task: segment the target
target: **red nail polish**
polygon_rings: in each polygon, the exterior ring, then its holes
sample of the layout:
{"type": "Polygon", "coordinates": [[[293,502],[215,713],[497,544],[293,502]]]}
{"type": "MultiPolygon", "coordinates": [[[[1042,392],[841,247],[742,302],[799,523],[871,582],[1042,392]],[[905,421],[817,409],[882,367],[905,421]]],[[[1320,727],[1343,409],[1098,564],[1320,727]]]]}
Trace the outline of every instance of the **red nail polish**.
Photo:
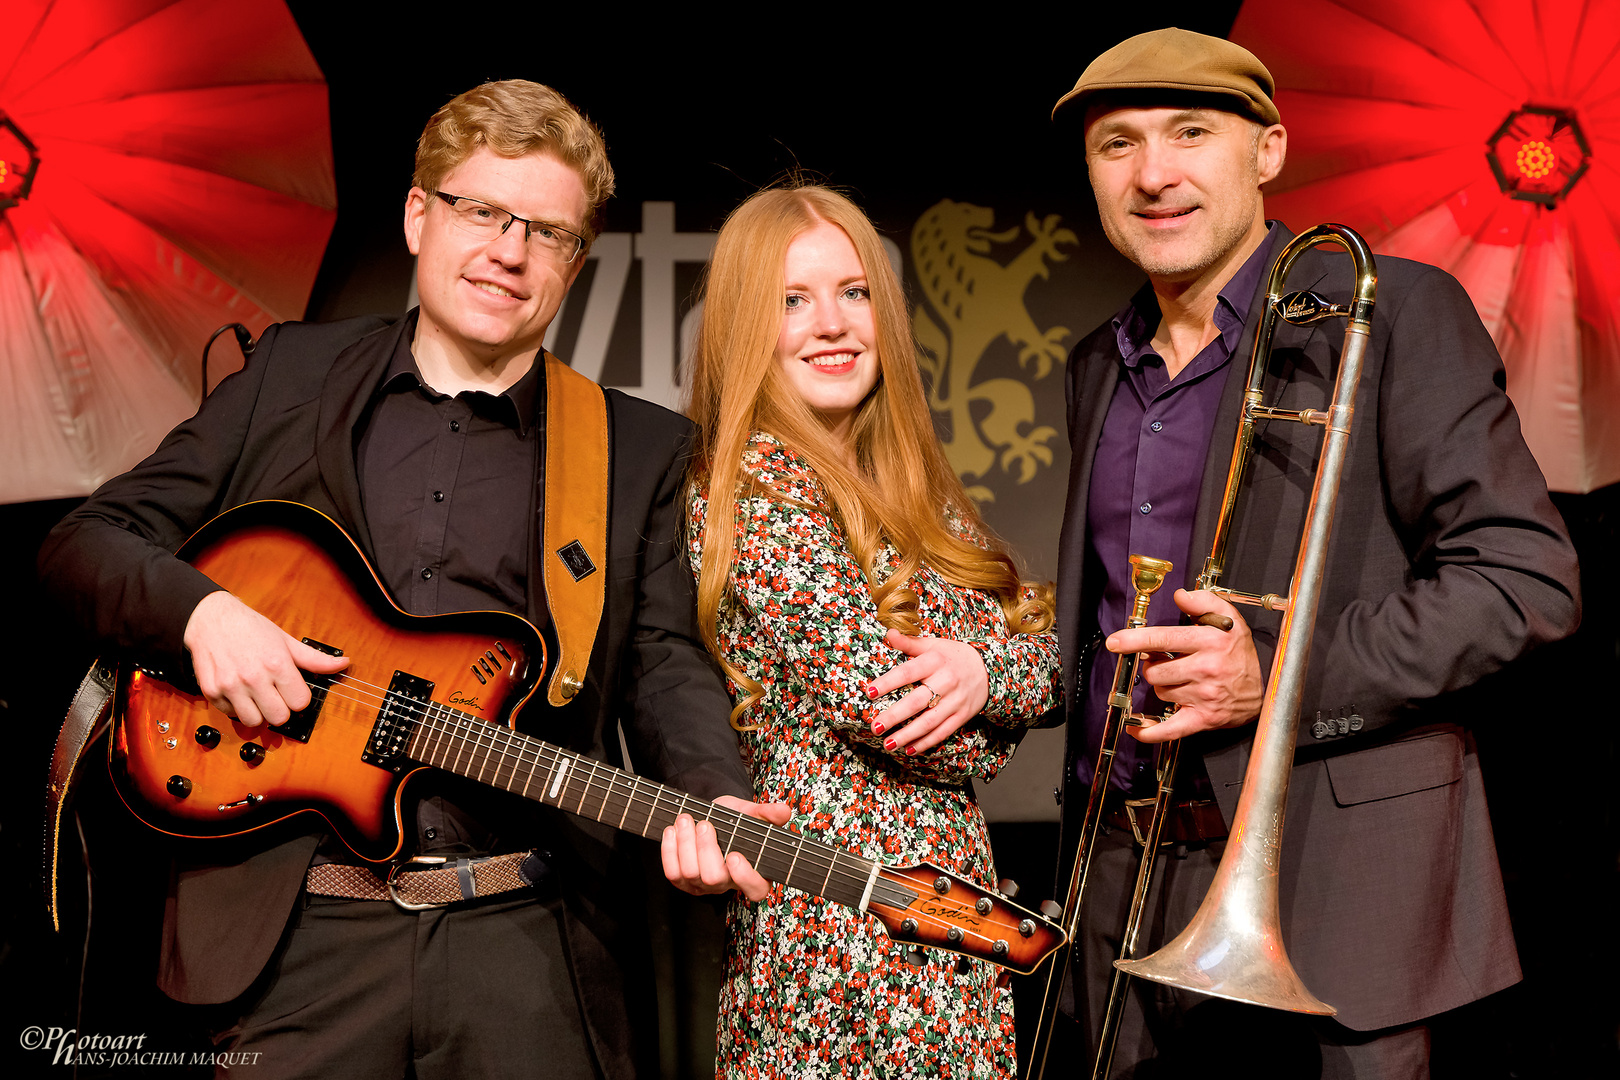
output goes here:
{"type": "Polygon", "coordinates": [[[917,755],[917,749],[914,745],[913,747],[908,747],[906,751],[907,755],[917,755]]]}
{"type": "Polygon", "coordinates": [[[874,699],[879,695],[874,684],[869,684],[864,687],[864,692],[869,699],[874,699]]]}
{"type": "Polygon", "coordinates": [[[872,730],[875,735],[880,735],[885,731],[885,726],[881,723],[874,723],[872,726],[872,730]]]}
{"type": "Polygon", "coordinates": [[[885,739],[884,746],[885,750],[894,750],[896,746],[896,742],[893,738],[885,739]]]}

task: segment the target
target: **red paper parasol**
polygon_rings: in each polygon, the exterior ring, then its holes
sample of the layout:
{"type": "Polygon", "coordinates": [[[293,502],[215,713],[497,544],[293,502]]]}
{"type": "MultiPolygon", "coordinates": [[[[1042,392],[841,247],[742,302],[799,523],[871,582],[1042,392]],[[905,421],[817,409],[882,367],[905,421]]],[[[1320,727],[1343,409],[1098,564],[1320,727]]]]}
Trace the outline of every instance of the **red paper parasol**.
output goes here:
{"type": "MultiPolygon", "coordinates": [[[[222,322],[243,322],[256,334],[272,321],[301,317],[334,219],[336,202],[325,82],[282,0],[8,0],[0,18],[0,268],[0,502],[82,495],[149,452],[168,429],[194,409],[200,394],[198,364],[202,344],[222,322]]],[[[218,349],[215,369],[231,370],[234,350],[218,349]]]]}
{"type": "Polygon", "coordinates": [[[1583,493],[1620,479],[1620,56],[1620,5],[1598,0],[1366,0],[1247,0],[1229,36],[1258,55],[1273,73],[1290,144],[1285,171],[1267,190],[1267,212],[1298,229],[1329,219],[1362,231],[1377,252],[1431,262],[1455,274],[1467,289],[1505,359],[1509,390],[1523,421],[1525,436],[1553,490],[1583,493]]]}

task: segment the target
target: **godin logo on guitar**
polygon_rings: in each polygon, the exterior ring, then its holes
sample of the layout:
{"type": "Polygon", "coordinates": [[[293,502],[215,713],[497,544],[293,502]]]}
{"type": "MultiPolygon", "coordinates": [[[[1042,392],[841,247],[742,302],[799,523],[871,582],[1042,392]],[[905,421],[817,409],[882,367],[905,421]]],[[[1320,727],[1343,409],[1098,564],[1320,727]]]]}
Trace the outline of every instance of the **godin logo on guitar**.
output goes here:
{"type": "Polygon", "coordinates": [[[467,696],[459,691],[453,690],[449,692],[448,699],[449,704],[482,712],[484,711],[478,696],[467,696]]]}
{"type": "Polygon", "coordinates": [[[925,897],[918,904],[919,909],[925,914],[942,918],[970,927],[978,927],[982,921],[974,912],[972,908],[953,903],[940,902],[925,897]]]}

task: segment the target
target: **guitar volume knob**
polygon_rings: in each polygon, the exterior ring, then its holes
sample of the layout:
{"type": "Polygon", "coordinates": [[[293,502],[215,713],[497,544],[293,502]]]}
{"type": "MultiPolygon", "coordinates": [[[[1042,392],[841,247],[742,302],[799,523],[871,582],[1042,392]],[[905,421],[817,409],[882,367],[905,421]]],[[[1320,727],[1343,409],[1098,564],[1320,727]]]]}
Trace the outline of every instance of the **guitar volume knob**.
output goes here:
{"type": "Polygon", "coordinates": [[[244,762],[250,765],[258,765],[265,758],[265,750],[261,745],[250,742],[242,744],[238,754],[244,762]]]}
{"type": "Polygon", "coordinates": [[[219,730],[207,725],[202,725],[195,730],[195,739],[197,743],[207,749],[213,749],[219,744],[221,736],[219,730]]]}
{"type": "Polygon", "coordinates": [[[171,776],[166,783],[165,787],[170,794],[177,799],[183,799],[189,796],[192,788],[191,781],[187,777],[177,774],[171,776]]]}

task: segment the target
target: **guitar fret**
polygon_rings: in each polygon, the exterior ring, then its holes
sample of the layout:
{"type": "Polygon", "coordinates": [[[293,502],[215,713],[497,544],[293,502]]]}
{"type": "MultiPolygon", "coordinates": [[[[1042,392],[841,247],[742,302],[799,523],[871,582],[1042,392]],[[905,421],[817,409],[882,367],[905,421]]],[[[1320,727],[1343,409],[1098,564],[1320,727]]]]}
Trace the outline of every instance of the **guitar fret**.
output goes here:
{"type": "Polygon", "coordinates": [[[624,809],[617,826],[621,830],[625,830],[625,822],[632,804],[637,796],[639,788],[639,778],[632,774],[629,794],[625,798],[624,809]]]}
{"type": "Polygon", "coordinates": [[[802,852],[804,843],[804,838],[801,834],[798,839],[792,859],[783,880],[785,884],[793,885],[793,873],[799,857],[802,852]]]}
{"type": "Polygon", "coordinates": [[[539,755],[537,752],[535,763],[527,770],[522,791],[518,793],[523,797],[528,797],[529,789],[537,771],[536,767],[539,763],[539,755]]]}
{"type": "Polygon", "coordinates": [[[590,762],[590,774],[582,783],[578,804],[576,806],[575,813],[585,817],[584,805],[586,796],[589,792],[591,782],[594,778],[595,774],[595,759],[584,759],[590,762]]]}

